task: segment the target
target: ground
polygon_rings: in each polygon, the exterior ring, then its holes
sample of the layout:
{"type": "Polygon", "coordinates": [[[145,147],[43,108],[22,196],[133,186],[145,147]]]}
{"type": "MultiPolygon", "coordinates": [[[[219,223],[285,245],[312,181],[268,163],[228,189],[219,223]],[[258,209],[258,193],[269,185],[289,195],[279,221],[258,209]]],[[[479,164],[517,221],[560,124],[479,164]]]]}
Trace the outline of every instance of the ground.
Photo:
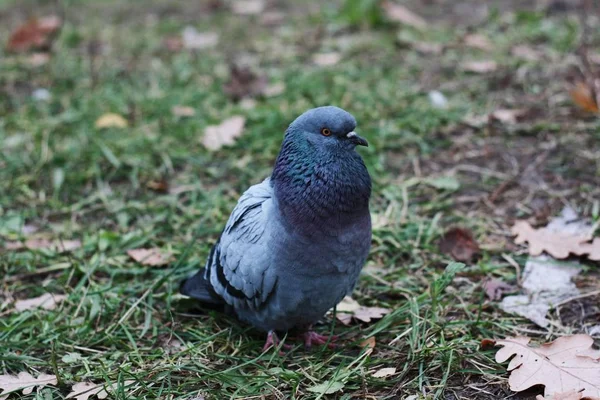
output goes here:
{"type": "MultiPolygon", "coordinates": [[[[516,395],[508,389],[505,366],[493,362],[494,349],[480,349],[481,339],[526,334],[545,342],[565,333],[577,332],[598,313],[597,300],[583,299],[563,306],[550,330],[541,329],[526,320],[502,313],[484,294],[480,283],[489,276],[516,283],[515,263],[523,267],[527,256],[524,248],[513,243],[509,228],[517,217],[543,225],[567,203],[585,217],[599,221],[600,125],[597,116],[580,109],[568,95],[573,73],[581,68],[581,45],[591,52],[598,46],[598,18],[588,18],[589,37],[583,37],[581,3],[570,1],[414,1],[403,3],[428,21],[425,27],[417,28],[388,21],[375,0],[267,2],[268,17],[232,15],[229,1],[64,2],[0,1],[0,36],[4,39],[29,17],[59,13],[65,21],[48,63],[32,67],[26,54],[0,54],[0,238],[0,373],[56,373],[60,382],[21,398],[65,398],[74,382],[119,383],[116,398],[388,399],[415,398],[466,399],[534,398],[540,388],[516,395]],[[287,124],[307,108],[327,104],[339,105],[353,113],[371,146],[361,150],[375,184],[371,206],[375,221],[370,258],[353,296],[361,304],[394,310],[377,322],[333,327],[340,336],[340,348],[305,351],[300,342],[285,338],[295,347],[281,356],[274,352],[260,353],[264,337],[223,314],[201,308],[177,294],[179,282],[202,265],[241,192],[269,175],[287,124]],[[453,261],[437,247],[444,230],[455,225],[471,230],[482,250],[439,294],[445,265],[453,261]],[[238,101],[225,91],[232,65],[246,66],[272,84],[284,83],[283,93],[238,101]],[[211,153],[200,142],[206,126],[217,124],[234,114],[246,117],[245,133],[234,144],[211,153]],[[166,45],[169,38],[177,37],[186,26],[219,34],[219,46],[193,51],[166,45]],[[46,249],[9,251],[8,243],[29,237],[82,240],[82,248],[62,253],[46,249]],[[15,312],[12,301],[48,293],[68,295],[56,309],[15,312]],[[145,266],[128,257],[127,250],[154,247],[173,253],[174,261],[165,266],[145,266]],[[128,128],[96,129],[94,122],[106,112],[125,116],[128,128]],[[494,60],[498,68],[486,73],[468,73],[459,66],[469,60],[494,60]],[[523,110],[516,122],[474,119],[499,109],[523,110]],[[492,45],[480,50],[463,43],[469,32],[487,36],[492,45]],[[342,60],[329,66],[314,65],[313,53],[339,53],[342,60]],[[448,107],[436,107],[427,96],[432,89],[444,93],[448,107]],[[171,108],[180,105],[196,109],[193,117],[175,116],[171,108]],[[396,375],[375,379],[371,373],[385,367],[396,367],[396,375]],[[414,184],[416,179],[448,177],[443,185],[414,184]],[[322,382],[340,390],[322,395],[313,389],[322,382]],[[52,98],[38,101],[31,94],[42,87],[52,98]],[[535,51],[527,58],[513,51],[518,44],[535,51]],[[360,347],[369,336],[377,341],[371,352],[360,347]]],[[[598,288],[598,265],[583,261],[588,267],[578,285],[598,288]]],[[[327,316],[317,330],[329,332],[334,318],[327,316]]]]}

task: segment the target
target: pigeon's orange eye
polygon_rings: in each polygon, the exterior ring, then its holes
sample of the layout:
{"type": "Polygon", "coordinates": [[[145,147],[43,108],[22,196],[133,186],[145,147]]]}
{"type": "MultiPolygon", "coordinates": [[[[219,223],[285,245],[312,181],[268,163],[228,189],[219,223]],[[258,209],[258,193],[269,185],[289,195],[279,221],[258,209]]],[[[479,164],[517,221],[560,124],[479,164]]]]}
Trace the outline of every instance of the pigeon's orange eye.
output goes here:
{"type": "Polygon", "coordinates": [[[331,133],[330,129],[326,128],[322,128],[321,131],[322,135],[326,136],[330,136],[332,132],[331,133]]]}

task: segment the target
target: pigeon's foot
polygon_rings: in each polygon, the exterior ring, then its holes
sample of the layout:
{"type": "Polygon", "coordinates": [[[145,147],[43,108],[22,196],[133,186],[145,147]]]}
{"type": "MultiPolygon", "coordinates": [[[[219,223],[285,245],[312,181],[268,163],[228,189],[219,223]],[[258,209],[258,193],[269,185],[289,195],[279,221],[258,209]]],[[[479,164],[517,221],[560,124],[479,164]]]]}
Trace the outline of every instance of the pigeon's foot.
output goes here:
{"type": "Polygon", "coordinates": [[[338,346],[334,343],[338,339],[337,335],[328,336],[319,334],[313,331],[309,330],[303,334],[305,347],[307,348],[311,348],[313,344],[320,345],[327,345],[328,348],[334,348],[338,346]]]}
{"type": "MultiPolygon", "coordinates": [[[[281,342],[277,335],[274,331],[269,331],[267,335],[267,338],[262,350],[262,352],[266,352],[268,350],[273,347],[275,348],[279,347],[279,346],[281,342]]],[[[293,347],[291,345],[283,344],[282,347],[287,350],[287,349],[291,349],[293,347]]],[[[278,354],[283,355],[284,354],[281,350],[278,354]]]]}

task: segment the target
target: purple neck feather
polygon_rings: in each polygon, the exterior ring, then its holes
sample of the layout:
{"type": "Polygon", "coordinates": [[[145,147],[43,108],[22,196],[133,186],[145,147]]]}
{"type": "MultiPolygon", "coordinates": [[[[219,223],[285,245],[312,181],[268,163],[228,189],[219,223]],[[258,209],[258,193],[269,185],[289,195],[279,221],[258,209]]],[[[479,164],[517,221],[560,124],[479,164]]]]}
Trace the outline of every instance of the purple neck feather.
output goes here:
{"type": "Polygon", "coordinates": [[[358,153],[347,148],[331,149],[320,149],[301,137],[302,132],[287,132],[271,178],[277,204],[287,222],[307,234],[311,234],[316,231],[335,232],[369,216],[368,204],[371,191],[370,177],[362,159],[358,153]]]}

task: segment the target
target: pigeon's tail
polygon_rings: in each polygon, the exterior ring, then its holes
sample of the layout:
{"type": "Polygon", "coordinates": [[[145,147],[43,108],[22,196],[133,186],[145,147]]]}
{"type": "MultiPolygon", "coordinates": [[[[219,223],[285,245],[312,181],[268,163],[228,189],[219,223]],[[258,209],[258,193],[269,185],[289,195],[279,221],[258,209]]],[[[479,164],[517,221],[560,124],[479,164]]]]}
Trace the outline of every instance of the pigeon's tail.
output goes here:
{"type": "Polygon", "coordinates": [[[201,269],[200,271],[191,277],[183,281],[180,286],[180,293],[208,304],[220,305],[225,302],[217,295],[209,281],[204,277],[205,270],[201,269]]]}

